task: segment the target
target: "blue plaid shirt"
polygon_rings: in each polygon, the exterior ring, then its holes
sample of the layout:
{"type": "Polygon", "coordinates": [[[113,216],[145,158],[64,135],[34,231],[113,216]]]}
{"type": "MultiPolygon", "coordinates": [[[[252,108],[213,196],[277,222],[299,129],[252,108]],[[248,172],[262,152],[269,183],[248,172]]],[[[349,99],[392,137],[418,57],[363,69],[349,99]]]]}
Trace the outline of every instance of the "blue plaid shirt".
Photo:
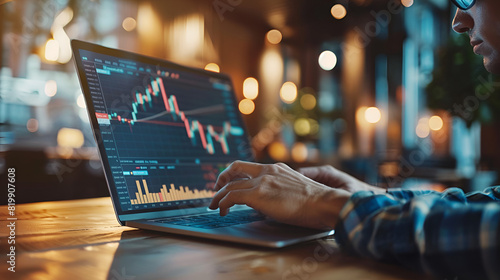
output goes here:
{"type": "Polygon", "coordinates": [[[500,187],[492,187],[484,191],[466,194],[458,188],[451,188],[442,193],[430,191],[389,190],[385,195],[376,195],[372,192],[366,191],[354,193],[342,210],[336,230],[336,238],[341,245],[359,255],[400,264],[439,277],[454,279],[500,279],[500,187]]]}

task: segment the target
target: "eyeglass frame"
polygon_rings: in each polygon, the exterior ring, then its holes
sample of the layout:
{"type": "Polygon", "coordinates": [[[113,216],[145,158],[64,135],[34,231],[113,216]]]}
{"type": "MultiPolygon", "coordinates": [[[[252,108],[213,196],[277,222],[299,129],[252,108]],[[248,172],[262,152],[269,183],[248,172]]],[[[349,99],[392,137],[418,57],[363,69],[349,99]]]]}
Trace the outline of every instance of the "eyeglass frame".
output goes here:
{"type": "Polygon", "coordinates": [[[472,0],[471,4],[470,5],[466,7],[462,7],[461,5],[457,3],[457,0],[451,0],[453,4],[459,8],[459,9],[463,10],[467,10],[471,8],[475,5],[476,1],[477,0],[472,0]]]}

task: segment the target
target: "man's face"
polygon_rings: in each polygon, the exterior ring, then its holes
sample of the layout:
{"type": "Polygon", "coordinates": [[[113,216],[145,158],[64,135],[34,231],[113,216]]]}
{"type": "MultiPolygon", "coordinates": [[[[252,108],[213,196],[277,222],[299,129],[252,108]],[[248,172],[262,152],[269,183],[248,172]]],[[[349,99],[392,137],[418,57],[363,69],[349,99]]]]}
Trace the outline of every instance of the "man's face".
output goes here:
{"type": "Polygon", "coordinates": [[[500,74],[500,0],[477,0],[476,4],[470,9],[465,11],[458,9],[453,22],[453,29],[458,33],[468,32],[471,42],[474,48],[474,52],[479,55],[483,56],[483,62],[486,69],[491,73],[500,74]]]}

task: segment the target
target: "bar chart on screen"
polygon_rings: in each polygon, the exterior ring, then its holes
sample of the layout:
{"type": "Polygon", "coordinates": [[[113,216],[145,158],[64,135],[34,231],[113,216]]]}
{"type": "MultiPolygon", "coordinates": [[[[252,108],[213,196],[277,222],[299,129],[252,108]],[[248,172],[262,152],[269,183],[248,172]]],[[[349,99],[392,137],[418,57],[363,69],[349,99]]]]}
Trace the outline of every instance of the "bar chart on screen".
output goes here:
{"type": "Polygon", "coordinates": [[[214,189],[218,174],[227,167],[227,164],[219,163],[202,163],[198,165],[184,165],[165,164],[155,160],[135,160],[141,164],[123,164],[125,171],[121,171],[123,180],[124,190],[121,194],[127,194],[129,204],[137,209],[144,207],[152,207],[164,205],[177,205],[186,201],[191,200],[211,198],[215,194],[214,189]]]}
{"type": "Polygon", "coordinates": [[[173,184],[171,184],[167,187],[164,183],[161,187],[159,192],[150,192],[147,181],[143,178],[142,185],[140,180],[135,181],[137,189],[137,192],[135,192],[135,199],[131,199],[130,201],[132,205],[152,203],[156,203],[173,201],[206,198],[214,197],[215,192],[211,190],[206,190],[190,189],[189,186],[176,186],[173,184]]]}

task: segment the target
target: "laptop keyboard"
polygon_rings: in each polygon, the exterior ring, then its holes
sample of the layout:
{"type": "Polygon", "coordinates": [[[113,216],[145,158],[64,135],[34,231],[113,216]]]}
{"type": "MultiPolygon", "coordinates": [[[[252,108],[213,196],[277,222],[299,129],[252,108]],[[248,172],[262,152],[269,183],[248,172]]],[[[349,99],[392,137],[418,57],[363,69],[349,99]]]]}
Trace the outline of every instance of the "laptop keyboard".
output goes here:
{"type": "Polygon", "coordinates": [[[255,210],[250,209],[248,210],[234,211],[223,217],[220,216],[218,212],[203,214],[179,217],[174,217],[151,220],[155,222],[176,225],[193,227],[207,229],[217,228],[249,223],[264,220],[265,216],[255,211],[255,210]]]}

